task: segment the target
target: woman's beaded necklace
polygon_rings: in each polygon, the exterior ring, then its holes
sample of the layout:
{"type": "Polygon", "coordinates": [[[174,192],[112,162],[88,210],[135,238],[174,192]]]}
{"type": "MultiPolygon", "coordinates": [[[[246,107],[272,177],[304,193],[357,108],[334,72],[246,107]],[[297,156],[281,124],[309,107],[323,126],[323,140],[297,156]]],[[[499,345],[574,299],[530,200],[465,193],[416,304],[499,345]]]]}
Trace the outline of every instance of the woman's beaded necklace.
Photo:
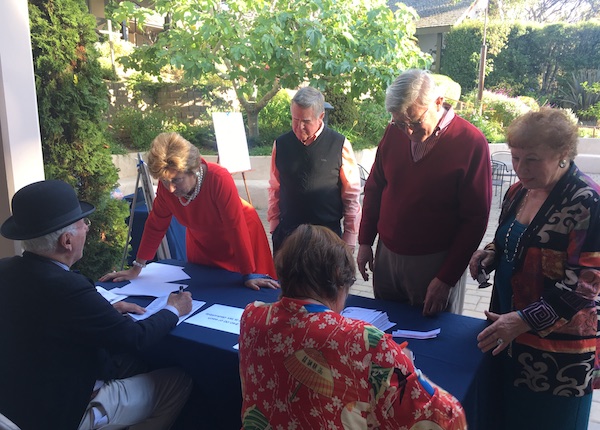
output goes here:
{"type": "Polygon", "coordinates": [[[201,164],[199,171],[195,172],[197,179],[196,184],[193,192],[191,196],[189,196],[186,201],[182,197],[178,197],[179,202],[183,207],[187,206],[196,198],[199,193],[203,180],[203,168],[201,164]]]}
{"type": "Polygon", "coordinates": [[[508,246],[509,244],[509,238],[511,234],[513,228],[516,222],[527,202],[529,194],[529,190],[527,190],[526,194],[520,207],[515,217],[511,223],[509,227],[505,236],[505,240],[504,253],[506,262],[511,263],[513,262],[517,254],[521,240],[524,234],[526,229],[524,229],[519,235],[516,241],[516,244],[512,256],[509,256],[508,246]]]}

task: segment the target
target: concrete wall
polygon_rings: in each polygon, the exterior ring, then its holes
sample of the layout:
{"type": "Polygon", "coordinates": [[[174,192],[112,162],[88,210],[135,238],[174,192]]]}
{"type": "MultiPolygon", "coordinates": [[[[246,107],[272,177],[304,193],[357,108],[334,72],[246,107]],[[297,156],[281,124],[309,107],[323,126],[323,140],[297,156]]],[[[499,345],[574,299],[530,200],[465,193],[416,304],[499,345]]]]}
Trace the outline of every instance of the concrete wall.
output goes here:
{"type": "Polygon", "coordinates": [[[156,106],[159,110],[169,112],[173,114],[182,121],[187,121],[191,122],[203,116],[207,109],[206,95],[201,91],[196,89],[184,87],[178,84],[165,84],[161,86],[155,95],[154,100],[150,94],[136,94],[131,90],[122,82],[107,82],[110,100],[108,114],[109,118],[113,116],[116,112],[126,107],[143,110],[150,106],[156,106]]]}

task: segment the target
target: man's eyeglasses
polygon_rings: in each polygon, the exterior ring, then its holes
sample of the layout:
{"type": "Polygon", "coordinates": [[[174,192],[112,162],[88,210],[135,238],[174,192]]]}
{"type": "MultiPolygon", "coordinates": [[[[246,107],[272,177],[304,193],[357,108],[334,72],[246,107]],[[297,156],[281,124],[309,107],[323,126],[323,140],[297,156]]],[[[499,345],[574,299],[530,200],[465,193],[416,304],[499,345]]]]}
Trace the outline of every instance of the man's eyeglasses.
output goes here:
{"type": "Polygon", "coordinates": [[[428,107],[418,120],[414,121],[405,122],[397,121],[393,119],[389,123],[403,131],[407,130],[409,127],[411,130],[415,130],[416,128],[420,128],[423,121],[424,116],[426,115],[429,109],[429,107],[428,107]]]}
{"type": "MultiPolygon", "coordinates": [[[[84,226],[88,231],[91,225],[91,221],[90,219],[86,217],[87,218],[82,218],[81,220],[83,223],[84,226]]],[[[82,225],[78,224],[75,227],[75,223],[71,226],[75,229],[80,230],[82,225]]],[[[78,223],[78,222],[79,221],[75,222],[78,223]]]]}

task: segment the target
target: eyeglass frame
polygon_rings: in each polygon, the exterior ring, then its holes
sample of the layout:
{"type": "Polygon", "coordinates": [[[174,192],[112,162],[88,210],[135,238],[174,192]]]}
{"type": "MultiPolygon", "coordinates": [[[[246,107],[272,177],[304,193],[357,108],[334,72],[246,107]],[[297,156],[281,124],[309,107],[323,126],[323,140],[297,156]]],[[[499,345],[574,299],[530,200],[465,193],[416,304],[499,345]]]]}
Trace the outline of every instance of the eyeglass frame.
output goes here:
{"type": "Polygon", "coordinates": [[[420,128],[423,122],[423,119],[429,110],[431,106],[429,106],[419,119],[415,121],[401,122],[403,121],[397,121],[392,117],[391,121],[390,119],[390,124],[403,131],[405,131],[409,128],[414,131],[416,128],[420,128]]]}
{"type": "Polygon", "coordinates": [[[194,174],[194,172],[189,172],[185,171],[187,172],[178,172],[174,177],[170,179],[162,178],[160,180],[167,188],[171,185],[176,186],[182,183],[185,179],[185,175],[194,174]],[[183,176],[178,177],[179,174],[182,174],[183,176]]]}
{"type": "Polygon", "coordinates": [[[86,217],[82,218],[82,220],[85,225],[85,226],[89,228],[90,227],[92,223],[90,219],[86,217]]]}

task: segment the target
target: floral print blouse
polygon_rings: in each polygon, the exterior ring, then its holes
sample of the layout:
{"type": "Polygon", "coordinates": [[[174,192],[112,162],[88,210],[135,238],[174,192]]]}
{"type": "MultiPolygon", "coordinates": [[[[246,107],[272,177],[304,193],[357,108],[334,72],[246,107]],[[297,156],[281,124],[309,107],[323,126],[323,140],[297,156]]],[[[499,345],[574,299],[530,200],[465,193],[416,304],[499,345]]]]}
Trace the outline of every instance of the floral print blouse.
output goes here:
{"type": "MultiPolygon", "coordinates": [[[[600,388],[600,326],[598,316],[600,285],[600,186],[583,173],[571,162],[568,172],[559,180],[525,231],[516,252],[515,268],[508,287],[512,292],[512,306],[527,322],[532,329],[518,336],[506,350],[514,363],[511,368],[513,384],[534,391],[569,397],[578,397],[590,394],[593,388],[600,388]]],[[[514,213],[527,190],[518,181],[509,190],[504,199],[499,224],[504,224],[514,213]]],[[[498,286],[494,286],[490,310],[499,312],[498,286]]],[[[495,241],[484,247],[496,251],[496,259],[500,259],[495,241]]]]}
{"type": "Polygon", "coordinates": [[[243,430],[271,429],[275,430],[306,429],[421,429],[450,430],[467,429],[464,409],[454,397],[425,378],[403,350],[404,346],[394,342],[391,336],[364,322],[346,318],[324,306],[285,297],[273,304],[257,302],[249,304],[242,315],[240,335],[240,371],[243,399],[242,414],[243,430]]]}

